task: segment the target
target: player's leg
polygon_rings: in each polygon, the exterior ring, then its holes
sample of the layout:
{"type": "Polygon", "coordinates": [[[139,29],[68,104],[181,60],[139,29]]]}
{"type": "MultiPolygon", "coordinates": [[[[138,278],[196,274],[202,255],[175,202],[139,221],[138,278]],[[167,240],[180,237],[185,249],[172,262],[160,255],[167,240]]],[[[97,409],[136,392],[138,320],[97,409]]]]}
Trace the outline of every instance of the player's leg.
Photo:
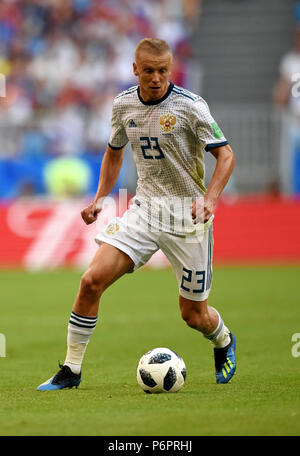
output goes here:
{"type": "Polygon", "coordinates": [[[219,323],[219,314],[215,309],[208,305],[208,300],[198,301],[187,299],[180,295],[179,298],[179,304],[181,312],[181,316],[190,327],[195,329],[203,333],[203,335],[208,335],[214,332],[217,327],[219,323]]]}
{"type": "Polygon", "coordinates": [[[105,243],[100,246],[93,259],[88,269],[84,274],[81,280],[79,289],[70,318],[68,327],[67,348],[67,352],[64,365],[60,365],[60,369],[56,375],[38,387],[39,391],[61,389],[67,387],[78,386],[81,380],[81,367],[87,345],[95,329],[97,323],[99,302],[101,296],[105,289],[123,275],[133,270],[134,263],[128,255],[114,246],[105,243]]]}
{"type": "Polygon", "coordinates": [[[160,246],[169,259],[177,278],[179,289],[180,301],[180,307],[183,318],[191,328],[198,330],[208,339],[212,342],[214,350],[217,383],[227,383],[235,372],[235,359],[231,352],[235,350],[235,338],[223,323],[222,319],[217,310],[207,304],[207,300],[210,294],[212,279],[212,251],[213,247],[212,224],[209,223],[204,225],[202,235],[194,238],[182,238],[166,234],[160,246]],[[226,354],[230,351],[229,355],[226,354]]]}
{"type": "Polygon", "coordinates": [[[87,271],[82,276],[79,289],[70,318],[68,328],[68,347],[65,361],[65,365],[69,366],[73,372],[78,374],[81,370],[81,366],[86,348],[92,334],[95,329],[98,317],[98,310],[101,296],[108,287],[124,274],[132,271],[134,267],[133,261],[126,253],[111,245],[104,243],[99,247],[87,271]]]}
{"type": "Polygon", "coordinates": [[[72,310],[77,314],[89,317],[97,317],[100,298],[106,288],[114,282],[124,274],[132,271],[134,267],[134,263],[128,255],[122,251],[109,244],[105,243],[101,244],[92,261],[89,267],[82,277],[81,280],[79,290],[72,310]]]}
{"type": "Polygon", "coordinates": [[[203,336],[210,340],[214,348],[225,348],[231,341],[229,329],[225,325],[218,311],[214,308],[208,305],[208,299],[200,301],[189,299],[180,295],[179,298],[179,304],[181,312],[181,316],[188,325],[190,327],[197,330],[203,334],[203,336]]]}
{"type": "Polygon", "coordinates": [[[235,350],[236,342],[235,337],[225,325],[218,311],[212,307],[208,305],[208,300],[198,301],[190,300],[180,295],[179,299],[179,303],[182,317],[190,327],[199,331],[210,341],[214,349],[215,370],[217,383],[227,383],[231,379],[235,372],[236,368],[235,350]]]}

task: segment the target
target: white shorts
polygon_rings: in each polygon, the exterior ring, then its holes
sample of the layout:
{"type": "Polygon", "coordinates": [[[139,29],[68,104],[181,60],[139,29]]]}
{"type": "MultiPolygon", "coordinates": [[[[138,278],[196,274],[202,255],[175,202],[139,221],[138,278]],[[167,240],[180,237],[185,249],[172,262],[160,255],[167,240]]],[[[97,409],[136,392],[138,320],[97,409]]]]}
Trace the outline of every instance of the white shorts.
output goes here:
{"type": "Polygon", "coordinates": [[[116,217],[96,236],[95,240],[99,245],[103,242],[112,245],[127,254],[134,261],[134,271],[145,264],[157,250],[161,249],[168,259],[176,275],[179,289],[179,294],[188,300],[201,301],[206,300],[210,292],[212,279],[212,255],[213,245],[212,220],[202,225],[201,236],[180,236],[160,231],[150,231],[148,226],[141,214],[142,209],[137,206],[133,206],[120,217],[116,217]]]}

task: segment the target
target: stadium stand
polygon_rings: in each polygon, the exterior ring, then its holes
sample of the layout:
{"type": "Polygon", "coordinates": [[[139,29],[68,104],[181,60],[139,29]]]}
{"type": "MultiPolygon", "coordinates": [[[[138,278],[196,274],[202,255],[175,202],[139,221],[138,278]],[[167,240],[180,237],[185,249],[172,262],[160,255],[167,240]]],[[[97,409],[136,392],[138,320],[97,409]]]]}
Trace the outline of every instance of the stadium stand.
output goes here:
{"type": "MultiPolygon", "coordinates": [[[[188,75],[188,63],[191,51],[190,38],[200,1],[168,0],[137,1],[119,0],[67,0],[63,1],[29,0],[12,1],[4,0],[0,8],[0,72],[6,79],[6,94],[0,100],[0,198],[14,198],[21,195],[47,194],[43,171],[48,162],[62,156],[76,156],[87,162],[93,176],[91,184],[86,191],[91,193],[95,191],[101,157],[106,146],[110,131],[111,100],[118,93],[136,82],[132,75],[131,64],[136,44],[144,36],[159,36],[169,42],[176,55],[172,80],[178,84],[184,84],[188,75]]],[[[117,185],[134,189],[135,175],[129,154],[127,153],[122,173],[117,185]]]]}
{"type": "MultiPolygon", "coordinates": [[[[293,0],[273,0],[270,4],[269,0],[214,0],[203,2],[202,13],[199,27],[195,29],[195,44],[194,55],[202,64],[203,96],[208,100],[216,118],[223,129],[236,153],[235,186],[239,193],[255,193],[268,191],[276,186],[282,190],[280,171],[283,125],[282,113],[274,108],[272,97],[273,90],[278,74],[278,69],[281,58],[292,46],[296,19],[293,0]]],[[[210,175],[210,162],[208,162],[208,178],[210,175]]]]}

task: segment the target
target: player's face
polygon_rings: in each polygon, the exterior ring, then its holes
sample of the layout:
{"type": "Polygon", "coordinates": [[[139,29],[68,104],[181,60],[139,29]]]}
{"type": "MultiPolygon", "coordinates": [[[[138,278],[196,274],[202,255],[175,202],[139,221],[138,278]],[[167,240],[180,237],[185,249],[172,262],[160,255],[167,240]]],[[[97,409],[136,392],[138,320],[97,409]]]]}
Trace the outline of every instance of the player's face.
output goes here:
{"type": "Polygon", "coordinates": [[[168,52],[161,55],[157,55],[144,51],[140,51],[138,57],[133,65],[134,74],[138,77],[140,88],[140,92],[141,96],[144,101],[156,101],[163,97],[167,91],[169,86],[169,79],[172,62],[172,56],[168,52]]]}

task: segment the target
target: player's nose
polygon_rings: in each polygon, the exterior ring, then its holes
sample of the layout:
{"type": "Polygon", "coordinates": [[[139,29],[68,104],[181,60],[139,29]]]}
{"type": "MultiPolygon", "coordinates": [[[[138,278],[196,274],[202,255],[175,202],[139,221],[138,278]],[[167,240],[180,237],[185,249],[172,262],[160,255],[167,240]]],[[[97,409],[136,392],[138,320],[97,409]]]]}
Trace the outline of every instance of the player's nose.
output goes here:
{"type": "Polygon", "coordinates": [[[159,73],[158,72],[154,72],[152,76],[152,82],[155,83],[159,83],[160,81],[159,73]]]}

